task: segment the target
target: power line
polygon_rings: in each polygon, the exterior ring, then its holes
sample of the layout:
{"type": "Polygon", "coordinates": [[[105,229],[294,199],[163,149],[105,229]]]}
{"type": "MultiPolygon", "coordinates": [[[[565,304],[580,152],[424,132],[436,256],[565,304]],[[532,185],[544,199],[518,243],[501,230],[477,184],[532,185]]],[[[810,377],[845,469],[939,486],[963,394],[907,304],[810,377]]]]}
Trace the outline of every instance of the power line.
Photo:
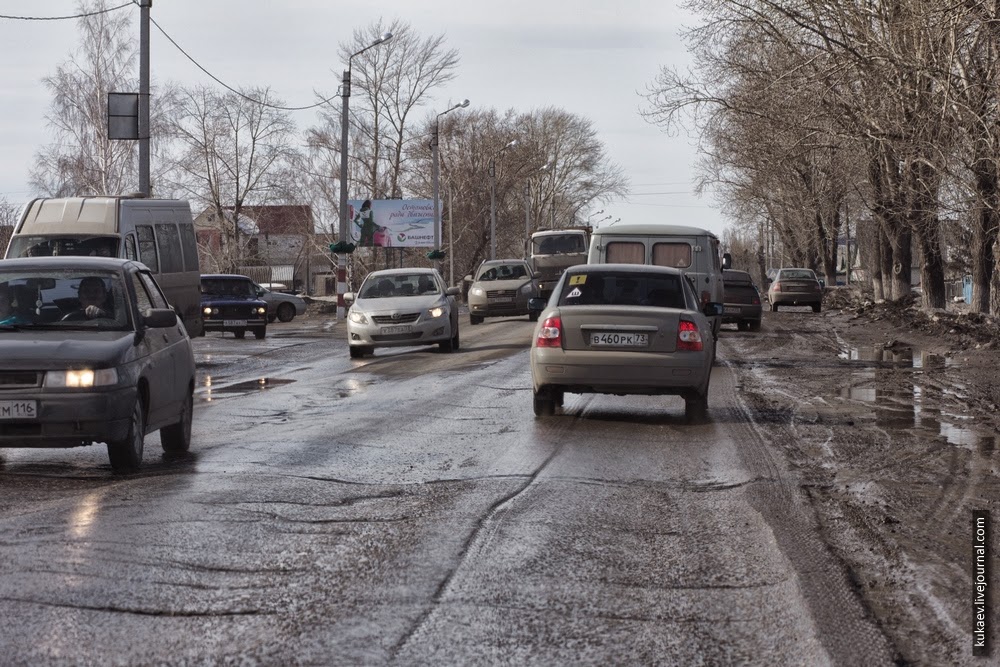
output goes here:
{"type": "Polygon", "coordinates": [[[150,18],[150,21],[173,46],[199,69],[217,83],[229,91],[250,102],[269,108],[285,111],[300,111],[313,109],[329,103],[339,95],[337,94],[308,106],[289,107],[271,104],[250,97],[230,86],[211,73],[181,47],[154,19],[150,18]]]}
{"type": "Polygon", "coordinates": [[[0,19],[30,21],[44,21],[71,20],[89,17],[112,12],[129,6],[135,4],[135,0],[131,1],[118,6],[92,12],[73,15],[44,17],[34,16],[24,16],[0,15],[0,19]]]}

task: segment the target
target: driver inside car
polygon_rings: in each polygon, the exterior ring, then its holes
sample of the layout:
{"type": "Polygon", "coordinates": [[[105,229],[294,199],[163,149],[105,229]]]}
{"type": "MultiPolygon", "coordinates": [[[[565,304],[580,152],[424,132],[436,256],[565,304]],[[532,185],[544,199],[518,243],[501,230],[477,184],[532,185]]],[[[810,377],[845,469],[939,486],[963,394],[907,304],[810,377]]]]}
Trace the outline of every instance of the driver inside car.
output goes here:
{"type": "Polygon", "coordinates": [[[107,291],[103,279],[91,276],[82,279],[78,289],[79,308],[67,314],[62,320],[77,320],[113,317],[107,302],[107,291]]]}

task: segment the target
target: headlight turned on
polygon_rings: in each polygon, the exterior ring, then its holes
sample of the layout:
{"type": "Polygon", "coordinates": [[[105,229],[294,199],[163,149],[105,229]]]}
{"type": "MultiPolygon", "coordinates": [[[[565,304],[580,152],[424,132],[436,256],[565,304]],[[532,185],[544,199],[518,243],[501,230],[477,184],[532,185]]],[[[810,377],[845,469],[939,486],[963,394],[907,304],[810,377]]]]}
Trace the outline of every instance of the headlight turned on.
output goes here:
{"type": "Polygon", "coordinates": [[[470,293],[475,296],[484,296],[485,292],[483,288],[478,287],[470,289],[470,293]]]}
{"type": "Polygon", "coordinates": [[[445,314],[445,309],[442,307],[436,307],[429,310],[428,312],[431,318],[438,318],[445,314]]]}
{"type": "Polygon", "coordinates": [[[207,307],[203,308],[203,314],[205,315],[209,315],[218,314],[218,309],[216,308],[207,307]]]}
{"type": "Polygon", "coordinates": [[[353,322],[357,324],[368,324],[368,320],[364,313],[351,309],[349,313],[349,319],[353,322]]]}
{"type": "Polygon", "coordinates": [[[257,314],[263,314],[266,312],[266,308],[264,307],[259,307],[255,309],[257,314]]]}
{"type": "Polygon", "coordinates": [[[51,388],[86,388],[115,385],[118,381],[118,376],[116,368],[98,370],[84,369],[60,371],[48,371],[45,375],[44,386],[51,388]]]}

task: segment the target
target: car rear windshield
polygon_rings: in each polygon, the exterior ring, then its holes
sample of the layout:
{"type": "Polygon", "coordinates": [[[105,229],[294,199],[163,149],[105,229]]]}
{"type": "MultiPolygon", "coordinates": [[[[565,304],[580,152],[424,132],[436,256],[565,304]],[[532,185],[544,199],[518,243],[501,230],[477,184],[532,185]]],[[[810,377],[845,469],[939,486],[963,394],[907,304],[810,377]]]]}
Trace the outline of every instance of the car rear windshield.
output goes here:
{"type": "Polygon", "coordinates": [[[440,290],[431,275],[424,273],[420,274],[400,274],[377,276],[368,276],[359,293],[359,298],[364,299],[409,296],[418,296],[432,294],[439,294],[440,290]]]}
{"type": "Polygon", "coordinates": [[[795,270],[781,270],[778,277],[781,280],[816,280],[815,274],[811,270],[805,269],[795,270]]]}
{"type": "Polygon", "coordinates": [[[256,287],[248,280],[215,278],[201,279],[201,291],[203,295],[222,297],[238,297],[240,298],[257,297],[256,287]]]}
{"type": "Polygon", "coordinates": [[[588,305],[630,305],[685,309],[685,303],[680,276],[674,275],[634,273],[620,274],[604,272],[570,274],[564,283],[559,302],[559,306],[588,305]]]}
{"type": "Polygon", "coordinates": [[[752,282],[751,276],[747,273],[739,271],[723,271],[723,277],[724,283],[731,284],[751,284],[752,282]]]}

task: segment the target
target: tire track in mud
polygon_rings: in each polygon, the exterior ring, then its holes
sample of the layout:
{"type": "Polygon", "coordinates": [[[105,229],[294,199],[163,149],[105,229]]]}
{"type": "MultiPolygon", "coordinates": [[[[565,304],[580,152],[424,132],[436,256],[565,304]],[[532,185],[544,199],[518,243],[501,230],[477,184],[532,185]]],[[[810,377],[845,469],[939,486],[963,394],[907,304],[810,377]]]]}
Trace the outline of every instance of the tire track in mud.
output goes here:
{"type": "MultiPolygon", "coordinates": [[[[770,525],[778,546],[799,575],[799,584],[823,645],[835,664],[850,665],[892,664],[898,660],[898,652],[881,629],[875,615],[859,592],[850,571],[822,539],[822,530],[815,511],[799,488],[800,481],[791,473],[782,453],[770,443],[785,443],[796,439],[795,415],[802,402],[792,394],[787,397],[797,403],[786,424],[752,406],[734,384],[755,371],[753,366],[738,369],[732,360],[747,356],[736,351],[742,346],[726,340],[723,336],[721,360],[732,372],[721,377],[714,388],[728,397],[740,417],[730,420],[743,463],[753,475],[767,480],[748,489],[748,499],[770,525]]],[[[836,340],[824,336],[821,330],[792,333],[792,344],[810,349],[818,347],[837,350],[836,340]]],[[[783,337],[782,329],[774,326],[774,318],[768,318],[771,330],[783,337]]]]}

